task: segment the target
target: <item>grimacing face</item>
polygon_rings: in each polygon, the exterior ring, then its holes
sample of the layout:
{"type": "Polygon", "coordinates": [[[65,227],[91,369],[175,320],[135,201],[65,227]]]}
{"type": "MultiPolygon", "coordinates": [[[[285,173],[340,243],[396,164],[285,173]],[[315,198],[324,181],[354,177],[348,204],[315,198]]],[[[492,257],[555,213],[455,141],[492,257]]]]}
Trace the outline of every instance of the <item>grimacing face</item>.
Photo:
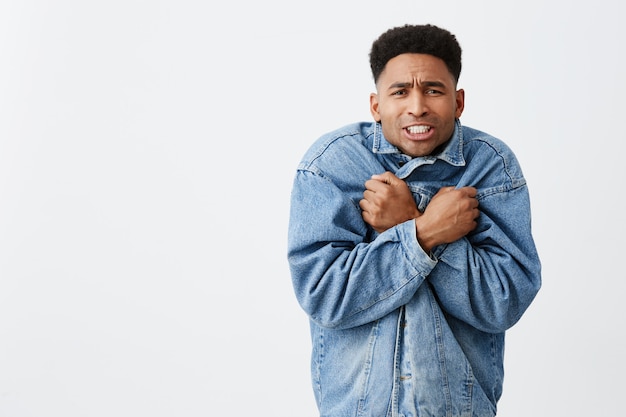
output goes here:
{"type": "Polygon", "coordinates": [[[375,121],[381,123],[385,138],[407,155],[414,157],[430,155],[437,147],[451,139],[455,125],[455,119],[461,116],[464,106],[464,93],[462,89],[456,90],[456,84],[453,77],[448,70],[443,60],[428,54],[405,53],[397,56],[388,61],[376,84],[377,93],[370,94],[370,111],[375,121]]]}

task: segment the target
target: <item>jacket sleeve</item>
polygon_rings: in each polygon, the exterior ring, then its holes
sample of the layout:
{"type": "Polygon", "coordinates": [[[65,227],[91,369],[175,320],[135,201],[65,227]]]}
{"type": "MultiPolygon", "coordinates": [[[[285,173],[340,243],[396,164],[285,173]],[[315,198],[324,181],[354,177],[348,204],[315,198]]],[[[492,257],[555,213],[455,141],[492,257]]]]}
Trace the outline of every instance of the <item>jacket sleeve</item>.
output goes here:
{"type": "Polygon", "coordinates": [[[496,333],[504,331],[514,325],[520,318],[536,295],[541,285],[540,262],[531,233],[531,222],[529,198],[525,183],[508,190],[497,189],[478,191],[480,215],[477,228],[468,236],[453,243],[436,248],[434,253],[439,262],[428,278],[443,309],[450,314],[483,331],[496,333]]]}
{"type": "Polygon", "coordinates": [[[332,328],[350,328],[377,320],[407,302],[432,270],[437,262],[422,251],[416,239],[414,221],[409,221],[390,229],[372,239],[367,238],[371,230],[362,219],[358,202],[334,183],[311,171],[299,170],[296,174],[292,191],[288,237],[288,259],[294,290],[299,303],[312,320],[321,326],[332,328]]]}

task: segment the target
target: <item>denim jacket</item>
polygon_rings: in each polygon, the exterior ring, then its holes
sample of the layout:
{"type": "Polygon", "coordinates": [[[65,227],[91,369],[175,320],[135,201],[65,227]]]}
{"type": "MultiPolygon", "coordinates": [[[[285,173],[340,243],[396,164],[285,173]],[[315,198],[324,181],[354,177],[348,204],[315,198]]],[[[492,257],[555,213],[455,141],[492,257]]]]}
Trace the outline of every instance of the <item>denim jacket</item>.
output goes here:
{"type": "Polygon", "coordinates": [[[439,417],[466,416],[471,417],[494,416],[502,392],[504,340],[505,331],[518,321],[541,287],[540,263],[531,232],[530,202],[526,183],[515,155],[502,141],[482,132],[464,126],[457,120],[453,137],[436,156],[410,158],[384,139],[380,123],[355,123],[323,136],[306,152],[296,172],[292,191],[288,238],[288,260],[296,298],[309,317],[312,341],[311,374],[317,406],[322,417],[388,416],[439,417]],[[421,212],[441,186],[476,186],[480,212],[475,229],[465,237],[425,253],[417,241],[415,224],[412,219],[378,234],[362,219],[359,203],[363,195],[364,183],[374,174],[390,171],[407,183],[421,212]]]}

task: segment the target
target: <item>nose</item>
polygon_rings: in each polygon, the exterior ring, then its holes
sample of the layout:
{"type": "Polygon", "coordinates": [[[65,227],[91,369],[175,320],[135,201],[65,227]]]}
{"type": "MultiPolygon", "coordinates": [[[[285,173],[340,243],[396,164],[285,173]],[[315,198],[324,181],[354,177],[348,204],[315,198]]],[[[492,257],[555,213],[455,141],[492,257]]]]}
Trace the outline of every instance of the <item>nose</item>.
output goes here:
{"type": "Polygon", "coordinates": [[[428,111],[427,101],[425,96],[419,92],[414,91],[411,96],[409,100],[409,108],[408,110],[410,114],[419,117],[423,116],[427,114],[429,110],[428,111]]]}

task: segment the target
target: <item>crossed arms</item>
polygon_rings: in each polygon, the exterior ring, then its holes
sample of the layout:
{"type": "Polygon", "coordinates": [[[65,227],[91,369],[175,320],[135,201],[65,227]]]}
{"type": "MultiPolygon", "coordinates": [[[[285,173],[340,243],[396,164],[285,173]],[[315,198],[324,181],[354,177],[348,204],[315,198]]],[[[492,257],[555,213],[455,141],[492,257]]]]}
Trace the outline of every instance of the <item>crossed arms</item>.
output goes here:
{"type": "Polygon", "coordinates": [[[479,215],[478,204],[476,197],[477,190],[473,187],[443,187],[436,193],[423,213],[418,210],[412,195],[406,183],[390,172],[386,172],[382,174],[372,176],[365,184],[366,189],[363,194],[363,198],[359,203],[364,221],[380,233],[396,225],[414,218],[418,242],[425,252],[429,253],[433,247],[441,244],[454,242],[466,235],[476,227],[476,219],[479,215]]]}
{"type": "Polygon", "coordinates": [[[442,187],[432,198],[423,211],[419,211],[411,191],[406,183],[389,172],[372,176],[358,194],[361,198],[356,206],[336,184],[309,170],[299,170],[293,190],[288,253],[296,297],[311,319],[321,326],[340,329],[354,327],[377,320],[411,300],[420,285],[427,279],[447,312],[484,331],[499,332],[515,323],[529,304],[540,285],[540,267],[530,232],[529,203],[525,185],[482,197],[480,214],[475,187],[442,187]],[[374,240],[366,240],[365,224],[380,233],[374,240]],[[320,200],[325,202],[324,210],[318,210],[320,200]]]}

